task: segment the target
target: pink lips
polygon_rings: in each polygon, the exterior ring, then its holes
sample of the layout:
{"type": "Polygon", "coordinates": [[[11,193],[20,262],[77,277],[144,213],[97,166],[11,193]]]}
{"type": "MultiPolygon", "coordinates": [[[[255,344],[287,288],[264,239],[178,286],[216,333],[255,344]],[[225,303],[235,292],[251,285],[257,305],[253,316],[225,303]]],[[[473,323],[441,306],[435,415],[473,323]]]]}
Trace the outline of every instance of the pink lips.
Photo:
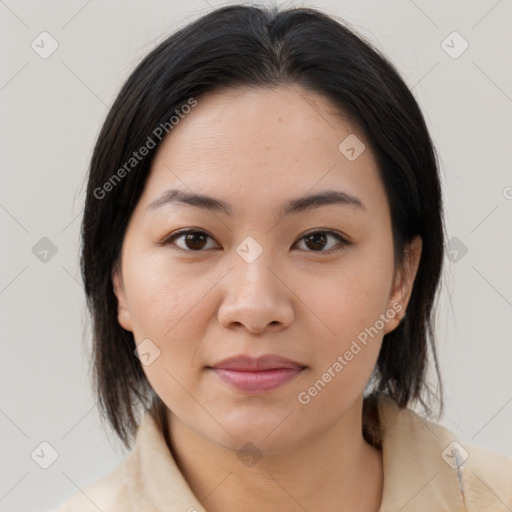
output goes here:
{"type": "Polygon", "coordinates": [[[237,389],[246,393],[257,394],[267,392],[283,385],[292,379],[304,370],[305,366],[299,363],[283,357],[269,354],[258,358],[254,358],[247,356],[238,356],[226,359],[216,364],[209,368],[221,378],[237,389]]]}

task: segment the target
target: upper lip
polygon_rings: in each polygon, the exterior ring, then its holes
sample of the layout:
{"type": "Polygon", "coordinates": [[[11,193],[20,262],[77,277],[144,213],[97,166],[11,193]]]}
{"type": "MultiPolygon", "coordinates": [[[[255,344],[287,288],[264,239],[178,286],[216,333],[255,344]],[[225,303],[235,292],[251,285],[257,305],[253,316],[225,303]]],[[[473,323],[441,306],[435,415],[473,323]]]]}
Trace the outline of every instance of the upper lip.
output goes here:
{"type": "Polygon", "coordinates": [[[291,359],[272,354],[267,354],[256,358],[245,355],[241,355],[230,357],[210,366],[213,368],[246,371],[259,371],[283,368],[305,368],[305,365],[291,359]]]}

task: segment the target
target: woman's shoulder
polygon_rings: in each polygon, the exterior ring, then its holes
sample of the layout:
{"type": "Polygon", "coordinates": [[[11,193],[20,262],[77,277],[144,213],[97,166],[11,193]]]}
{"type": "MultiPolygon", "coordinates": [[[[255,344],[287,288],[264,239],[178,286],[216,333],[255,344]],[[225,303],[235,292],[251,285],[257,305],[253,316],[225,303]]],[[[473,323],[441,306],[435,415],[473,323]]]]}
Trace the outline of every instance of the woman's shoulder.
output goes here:
{"type": "Polygon", "coordinates": [[[138,501],[142,498],[139,457],[139,450],[136,446],[128,455],[109,472],[91,483],[80,488],[58,507],[48,512],[96,512],[100,511],[105,512],[127,512],[134,510],[134,506],[139,506],[138,501]]]}
{"type": "Polygon", "coordinates": [[[186,482],[170,451],[158,424],[148,411],[138,428],[133,449],[114,469],[96,481],[76,491],[70,498],[57,508],[48,512],[118,512],[170,510],[205,512],[186,482]]]}
{"type": "Polygon", "coordinates": [[[403,511],[439,510],[462,511],[471,510],[508,511],[512,510],[512,458],[502,454],[459,439],[450,429],[429,420],[410,409],[401,409],[388,399],[384,399],[379,405],[379,419],[381,423],[383,457],[385,481],[383,505],[382,512],[398,508],[403,511]]]}

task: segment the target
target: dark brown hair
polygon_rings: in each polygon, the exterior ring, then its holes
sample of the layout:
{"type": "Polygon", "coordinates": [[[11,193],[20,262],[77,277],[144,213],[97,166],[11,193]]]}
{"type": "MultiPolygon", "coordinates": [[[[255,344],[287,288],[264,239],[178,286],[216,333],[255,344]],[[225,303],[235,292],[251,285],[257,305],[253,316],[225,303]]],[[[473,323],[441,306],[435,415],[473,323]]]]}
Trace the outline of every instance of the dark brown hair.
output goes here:
{"type": "Polygon", "coordinates": [[[193,98],[199,102],[202,95],[228,87],[276,87],[283,84],[295,84],[326,97],[359,128],[377,159],[380,174],[390,205],[396,266],[403,263],[405,244],[418,235],[423,239],[422,256],[404,321],[385,336],[371,383],[372,399],[386,393],[401,409],[418,400],[430,414],[429,402],[436,393],[442,410],[442,387],[434,339],[434,302],[440,284],[445,236],[437,158],[426,124],[417,102],[393,65],[368,41],[337,19],[311,8],[279,8],[234,5],[217,9],[172,34],[145,57],[127,79],[109,112],[95,144],[89,171],[82,228],[81,269],[87,301],[93,324],[92,368],[100,412],[126,447],[130,447],[139,423],[136,413],[149,410],[163,431],[167,431],[165,405],[150,387],[136,355],[133,334],[120,327],[117,318],[117,300],[113,290],[112,273],[118,263],[125,230],[131,214],[141,195],[160,141],[155,135],[157,127],[169,125],[169,119],[193,98]],[[434,394],[425,377],[429,356],[434,363],[438,387],[434,394]],[[136,162],[132,160],[134,152],[148,143],[149,137],[156,144],[147,155],[136,162]]]}

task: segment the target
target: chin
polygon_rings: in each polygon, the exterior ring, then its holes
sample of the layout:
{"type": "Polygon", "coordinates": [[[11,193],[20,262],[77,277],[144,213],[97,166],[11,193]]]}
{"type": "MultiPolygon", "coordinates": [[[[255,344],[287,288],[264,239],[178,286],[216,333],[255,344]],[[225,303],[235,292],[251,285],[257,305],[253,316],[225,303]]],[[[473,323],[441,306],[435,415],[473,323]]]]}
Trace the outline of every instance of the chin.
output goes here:
{"type": "Polygon", "coordinates": [[[249,443],[253,445],[259,450],[268,454],[277,453],[291,449],[293,444],[299,442],[300,434],[299,427],[293,419],[293,412],[287,417],[289,411],[282,407],[276,409],[276,413],[264,412],[255,408],[251,411],[239,411],[225,415],[211,413],[225,429],[216,424],[215,430],[209,429],[208,433],[204,433],[210,440],[236,452],[249,443]]]}

